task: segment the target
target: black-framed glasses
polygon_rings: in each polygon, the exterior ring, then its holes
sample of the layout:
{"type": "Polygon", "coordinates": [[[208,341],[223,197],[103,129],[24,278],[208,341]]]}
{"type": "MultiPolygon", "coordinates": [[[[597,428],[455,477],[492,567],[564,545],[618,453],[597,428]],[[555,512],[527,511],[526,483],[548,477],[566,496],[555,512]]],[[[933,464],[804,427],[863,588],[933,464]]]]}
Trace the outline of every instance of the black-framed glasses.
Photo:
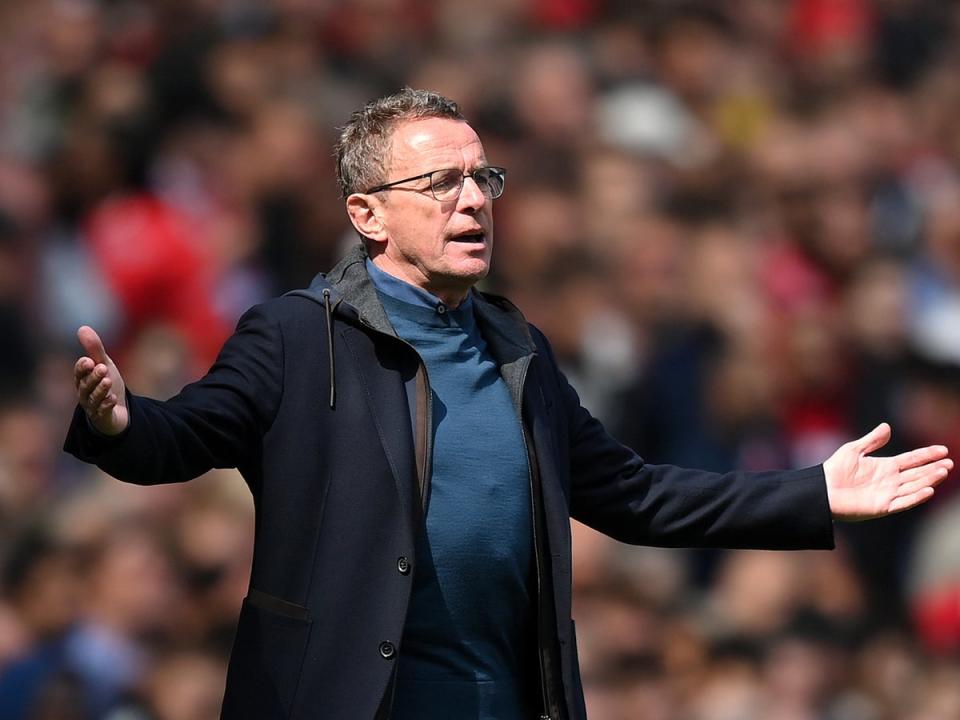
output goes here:
{"type": "MultiPolygon", "coordinates": [[[[489,199],[495,199],[501,196],[504,189],[506,170],[500,167],[485,166],[466,173],[462,172],[459,168],[447,168],[432,171],[415,176],[379,185],[368,190],[368,194],[391,189],[401,184],[423,179],[429,179],[429,188],[434,198],[439,201],[450,201],[458,198],[462,190],[465,178],[469,176],[474,180],[482,194],[489,199]]],[[[400,188],[414,190],[414,188],[400,188]]]]}

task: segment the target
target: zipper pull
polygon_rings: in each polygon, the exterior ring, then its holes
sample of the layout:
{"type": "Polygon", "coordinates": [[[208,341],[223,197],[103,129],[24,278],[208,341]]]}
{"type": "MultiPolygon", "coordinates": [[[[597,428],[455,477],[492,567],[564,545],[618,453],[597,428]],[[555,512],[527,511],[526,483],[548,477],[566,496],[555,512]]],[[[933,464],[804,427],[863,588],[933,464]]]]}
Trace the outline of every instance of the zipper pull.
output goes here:
{"type": "Polygon", "coordinates": [[[335,389],[335,370],[333,340],[333,330],[332,326],[333,322],[331,302],[331,291],[326,287],[322,292],[324,302],[326,317],[326,324],[328,348],[329,378],[329,406],[331,410],[335,409],[336,392],[335,389]]]}

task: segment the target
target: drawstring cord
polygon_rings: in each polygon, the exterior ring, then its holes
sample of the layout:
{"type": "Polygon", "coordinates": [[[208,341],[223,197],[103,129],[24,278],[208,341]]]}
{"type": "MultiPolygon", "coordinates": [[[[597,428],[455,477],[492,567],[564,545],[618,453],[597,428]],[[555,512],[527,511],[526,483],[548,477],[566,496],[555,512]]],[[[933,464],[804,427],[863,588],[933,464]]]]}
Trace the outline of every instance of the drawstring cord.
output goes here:
{"type": "Polygon", "coordinates": [[[335,393],[335,373],[334,354],[332,325],[333,321],[332,316],[332,310],[330,302],[330,289],[324,289],[322,293],[324,298],[324,303],[326,314],[326,322],[328,346],[329,380],[330,391],[329,402],[330,409],[334,409],[336,396],[335,393]]]}

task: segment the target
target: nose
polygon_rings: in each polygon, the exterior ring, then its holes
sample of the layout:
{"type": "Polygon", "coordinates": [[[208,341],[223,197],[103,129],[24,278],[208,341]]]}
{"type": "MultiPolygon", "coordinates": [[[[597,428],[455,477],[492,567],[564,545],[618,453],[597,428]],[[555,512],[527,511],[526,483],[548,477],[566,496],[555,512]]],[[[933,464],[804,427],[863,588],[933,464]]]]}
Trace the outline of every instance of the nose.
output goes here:
{"type": "Polygon", "coordinates": [[[458,201],[458,210],[470,210],[477,211],[483,208],[489,199],[483,193],[472,176],[468,175],[464,177],[463,186],[458,201]]]}

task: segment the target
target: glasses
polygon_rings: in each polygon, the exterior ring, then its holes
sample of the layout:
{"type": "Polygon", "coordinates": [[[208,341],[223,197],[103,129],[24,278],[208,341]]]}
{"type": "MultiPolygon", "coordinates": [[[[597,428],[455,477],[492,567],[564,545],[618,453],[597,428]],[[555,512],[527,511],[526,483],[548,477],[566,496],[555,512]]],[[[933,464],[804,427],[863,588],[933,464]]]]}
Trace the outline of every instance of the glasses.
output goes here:
{"type": "MultiPolygon", "coordinates": [[[[479,168],[468,173],[463,173],[459,168],[451,168],[435,170],[430,172],[377,186],[367,191],[368,194],[386,190],[393,189],[400,184],[428,178],[430,183],[429,188],[434,198],[439,201],[450,201],[458,198],[463,188],[464,180],[468,176],[472,178],[483,195],[489,199],[496,199],[502,195],[504,189],[506,169],[488,166],[479,168]]],[[[402,189],[416,190],[413,188],[397,188],[402,189]]]]}

